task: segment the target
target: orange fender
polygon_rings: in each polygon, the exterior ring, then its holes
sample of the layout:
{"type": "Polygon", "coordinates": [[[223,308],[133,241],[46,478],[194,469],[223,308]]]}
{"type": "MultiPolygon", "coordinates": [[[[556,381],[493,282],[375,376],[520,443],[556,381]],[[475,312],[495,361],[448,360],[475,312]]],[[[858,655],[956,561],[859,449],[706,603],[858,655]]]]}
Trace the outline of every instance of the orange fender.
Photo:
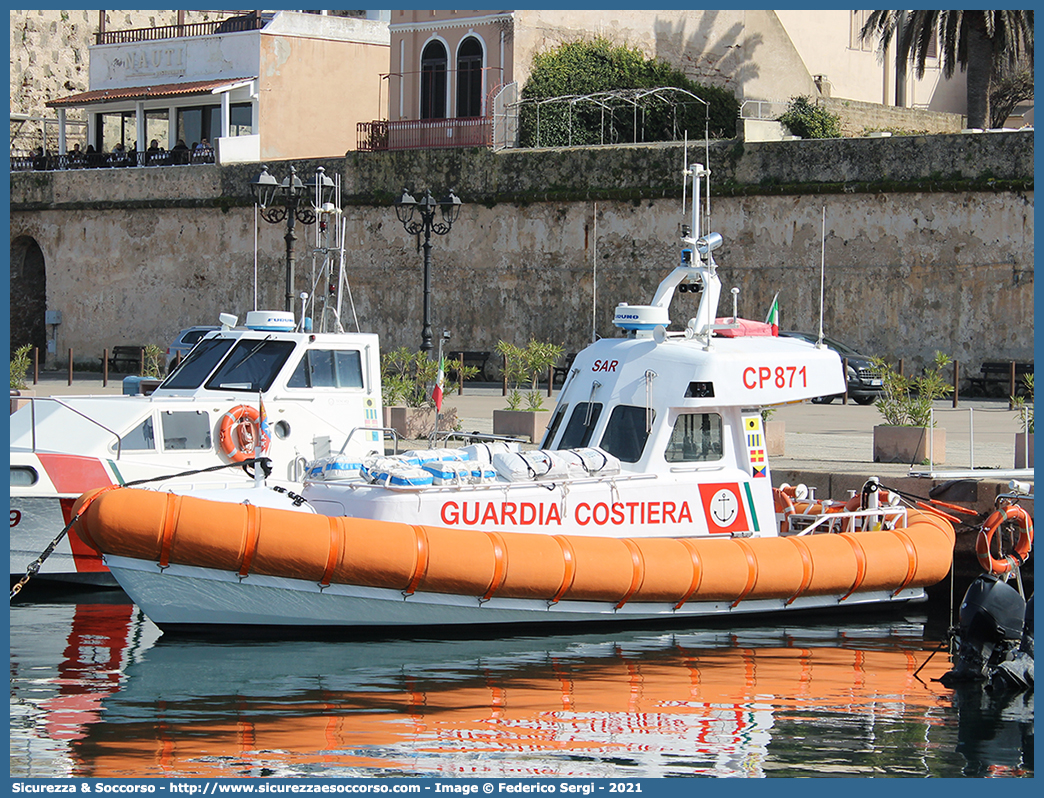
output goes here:
{"type": "Polygon", "coordinates": [[[628,602],[669,602],[680,608],[686,601],[728,601],[735,604],[748,599],[782,598],[789,602],[802,595],[850,595],[857,592],[934,585],[951,569],[954,528],[938,516],[911,511],[907,528],[854,533],[762,538],[618,538],[489,531],[428,526],[345,517],[331,517],[123,488],[96,496],[77,523],[77,530],[102,553],[158,562],[161,566],[174,563],[248,574],[264,574],[318,582],[390,588],[409,594],[418,591],[492,598],[609,601],[621,606],[628,602]]]}

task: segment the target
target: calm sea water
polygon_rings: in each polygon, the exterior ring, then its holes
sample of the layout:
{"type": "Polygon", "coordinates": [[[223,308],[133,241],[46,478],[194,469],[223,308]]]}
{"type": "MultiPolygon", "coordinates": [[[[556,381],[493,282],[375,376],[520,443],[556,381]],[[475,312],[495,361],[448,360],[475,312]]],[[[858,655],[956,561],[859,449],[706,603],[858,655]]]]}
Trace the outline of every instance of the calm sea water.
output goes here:
{"type": "Polygon", "coordinates": [[[638,632],[597,631],[583,634],[470,640],[231,642],[173,639],[163,636],[133,605],[112,597],[87,601],[24,602],[11,607],[11,777],[141,777],[378,776],[651,778],[669,776],[1032,776],[1032,696],[997,707],[977,692],[959,696],[935,680],[950,667],[945,650],[928,659],[942,637],[915,614],[788,625],[638,632]]]}

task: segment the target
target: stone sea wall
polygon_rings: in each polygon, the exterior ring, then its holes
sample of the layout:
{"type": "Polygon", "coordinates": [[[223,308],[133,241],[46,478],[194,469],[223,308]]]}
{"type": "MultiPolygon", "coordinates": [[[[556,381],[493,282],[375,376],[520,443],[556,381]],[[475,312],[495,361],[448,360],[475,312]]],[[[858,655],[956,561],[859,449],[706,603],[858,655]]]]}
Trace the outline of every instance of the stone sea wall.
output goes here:
{"type": "MultiPolygon", "coordinates": [[[[737,286],[739,315],[762,320],[778,291],[784,328],[814,329],[819,325],[820,265],[824,264],[824,330],[862,350],[920,366],[941,349],[975,370],[982,360],[1033,358],[1033,141],[1032,132],[744,144],[735,141],[711,143],[711,225],[726,241],[716,253],[724,288],[720,315],[731,315],[731,288],[737,286]]],[[[446,150],[393,153],[349,153],[345,159],[295,163],[301,177],[310,178],[318,164],[341,178],[347,264],[355,312],[363,329],[380,333],[383,349],[419,345],[423,277],[420,241],[404,232],[391,204],[405,186],[416,193],[429,188],[438,197],[451,187],[467,203],[449,234],[432,238],[432,321],[435,331],[451,330],[451,349],[492,349],[501,338],[523,344],[531,338],[556,342],[575,352],[596,336],[612,336],[612,310],[618,302],[645,303],[677,257],[681,206],[682,146],[662,145],[533,151],[446,150]]],[[[125,343],[165,345],[180,327],[213,322],[222,310],[240,315],[256,306],[283,308],[285,227],[256,220],[248,189],[258,164],[16,174],[11,176],[11,240],[38,243],[46,271],[46,308],[62,311],[62,325],[53,331],[58,363],[72,346],[77,360],[99,359],[103,348],[125,343]]],[[[297,226],[297,290],[311,291],[313,228],[297,226]]],[[[684,294],[672,306],[672,324],[680,328],[695,311],[697,296],[684,294]]],[[[702,144],[689,147],[689,162],[708,160],[702,144]]],[[[268,164],[281,179],[289,164],[268,164]]]]}

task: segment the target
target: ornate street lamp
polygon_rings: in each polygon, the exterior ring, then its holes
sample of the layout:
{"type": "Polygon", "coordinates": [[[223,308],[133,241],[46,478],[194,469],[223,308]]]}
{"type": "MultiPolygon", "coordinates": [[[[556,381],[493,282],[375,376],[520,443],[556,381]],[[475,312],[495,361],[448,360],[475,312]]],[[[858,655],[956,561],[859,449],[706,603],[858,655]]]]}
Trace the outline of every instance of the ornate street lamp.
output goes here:
{"type": "Polygon", "coordinates": [[[313,184],[307,185],[298,178],[295,167],[291,164],[289,176],[280,183],[268,172],[267,166],[263,166],[262,173],[249,184],[254,201],[260,206],[260,215],[267,222],[276,224],[286,220],[286,281],[285,310],[292,311],[294,298],[294,271],[295,265],[294,244],[296,237],[294,232],[295,220],[307,225],[313,224],[317,216],[317,210],[334,199],[335,186],[333,180],[326,176],[324,167],[318,167],[313,184]],[[314,192],[310,202],[303,202],[309,190],[314,192]]]}
{"type": "Polygon", "coordinates": [[[431,195],[430,191],[426,191],[424,198],[419,202],[404,189],[402,196],[396,204],[397,217],[409,234],[416,235],[423,232],[423,264],[424,274],[423,297],[423,318],[421,350],[430,353],[433,347],[430,320],[430,295],[431,233],[446,235],[459,216],[462,202],[451,190],[446,198],[438,203],[431,195]],[[441,220],[435,220],[437,210],[441,210],[441,220]],[[420,219],[413,218],[419,213],[420,219]]]}

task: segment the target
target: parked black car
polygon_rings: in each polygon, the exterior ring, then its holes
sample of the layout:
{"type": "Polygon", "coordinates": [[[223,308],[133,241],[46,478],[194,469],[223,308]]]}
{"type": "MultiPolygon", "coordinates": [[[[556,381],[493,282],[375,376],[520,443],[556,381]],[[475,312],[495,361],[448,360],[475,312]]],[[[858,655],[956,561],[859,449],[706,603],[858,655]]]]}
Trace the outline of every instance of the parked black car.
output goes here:
{"type": "MultiPolygon", "coordinates": [[[[847,389],[849,397],[862,406],[872,404],[882,392],[882,381],[878,372],[874,367],[869,357],[830,337],[823,336],[823,341],[826,346],[837,353],[843,359],[847,359],[847,389]]],[[[780,331],[780,335],[799,338],[815,344],[820,336],[815,333],[792,331],[780,331]]],[[[827,404],[842,396],[841,394],[815,398],[811,402],[827,404]]]]}

